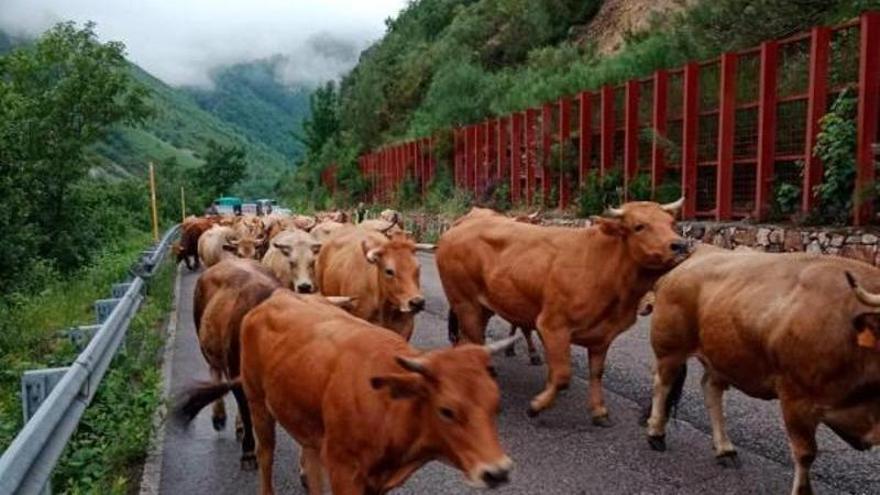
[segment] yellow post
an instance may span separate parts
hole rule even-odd
[[[184,187],[182,184],[180,188],[181,196],[181,204],[182,222],[186,220],[186,209],[185,194]]]
[[[154,165],[150,161],[149,166],[150,191],[151,195],[152,222],[153,236],[155,242],[158,242],[159,238],[158,233],[158,220],[157,209],[156,194]]]

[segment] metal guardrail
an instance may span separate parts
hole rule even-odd
[[[126,334],[130,323],[142,303],[145,280],[152,276],[168,251],[172,240],[180,230],[178,224],[166,232],[158,245],[143,252],[140,261],[131,269],[133,278],[126,283],[113,285],[113,298],[100,300],[95,303],[96,319],[100,325],[92,325],[65,332],[73,340],[75,336],[81,342],[88,341],[87,345],[69,367],[27,371],[22,378],[22,402],[26,423],[0,459],[0,494],[23,494],[50,493],[51,475],[63,451],[97,389]]]

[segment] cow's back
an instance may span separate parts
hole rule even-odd
[[[817,390],[824,389],[831,383],[839,382],[838,389],[846,389],[844,383],[853,380],[854,357],[860,354],[849,330],[860,309],[847,284],[844,273],[849,271],[865,282],[880,280],[880,271],[867,264],[848,259],[799,253],[783,254],[723,251],[692,257],[664,276],[658,285],[652,324],[652,346],[673,348],[685,341],[691,350],[708,356],[714,368],[745,392],[758,397],[773,397],[780,375]]]

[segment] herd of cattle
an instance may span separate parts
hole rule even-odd
[[[221,431],[227,422],[222,397],[231,391],[240,410],[235,431],[242,444],[241,469],[260,469],[261,494],[271,494],[276,422],[300,445],[301,480],[311,495],[320,494],[327,483],[334,494],[381,494],[399,486],[426,462],[440,460],[461,470],[470,486],[493,487],[508,482],[512,462],[501,447],[496,426],[500,395],[489,356],[512,347],[517,327],[527,336],[533,364],[540,362],[529,337],[535,331],[541,339],[548,371],[545,388],[532,399],[527,412],[533,416],[548,408],[571,381],[570,344],[586,347],[589,357],[589,408],[594,425],[610,425],[602,388],[603,365],[611,343],[642,314],[653,312],[650,340],[656,359],[652,405],[646,420],[649,447],[663,452],[668,415],[681,397],[689,357],[696,357],[704,366],[703,393],[711,421],[715,456],[722,466],[738,466],[736,451],[725,431],[722,394],[730,385],[753,397],[779,400],[795,466],[792,494],[811,493],[809,470],[817,454],[816,430],[823,423],[853,447],[864,450],[880,443],[880,270],[866,263],[837,257],[799,253],[775,254],[688,243],[676,231],[675,218],[684,200],[673,203],[631,202],[595,218],[589,228],[545,227],[479,207],[457,220],[435,245],[416,243],[395,211],[386,210],[379,219],[353,224],[344,212],[288,217],[208,217],[187,219],[176,252],[191,270],[205,264],[194,293],[194,317],[202,351],[214,380],[191,388],[182,397],[176,411],[187,421],[213,402],[213,427]],[[410,347],[415,315],[425,307],[417,251],[433,251],[449,307],[450,348],[425,351]],[[512,323],[511,337],[485,344],[485,329],[494,314]]]

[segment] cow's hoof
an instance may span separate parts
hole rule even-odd
[[[236,425],[235,432],[235,437],[238,442],[241,442],[243,438],[244,434],[244,430],[243,426],[239,425]]]
[[[534,366],[539,366],[543,364],[541,357],[536,355],[532,355],[534,356],[530,356],[530,364]]]
[[[653,405],[649,404],[643,408],[640,416],[638,422],[639,426],[643,427],[647,426],[649,420],[652,412],[652,406]]]
[[[512,357],[516,356],[516,352],[514,346],[510,345],[505,351],[505,356],[508,357]]]
[[[253,471],[257,470],[257,462],[255,454],[244,454],[241,458],[240,466],[242,471],[247,471],[245,472]]]
[[[530,418],[534,418],[538,416],[540,413],[542,411],[531,406],[527,409],[527,416]]]
[[[716,456],[716,462],[722,467],[726,469],[730,468],[735,469],[739,469],[742,465],[740,460],[736,451],[729,451],[723,453]]]
[[[226,423],[226,416],[220,417],[212,417],[212,425],[214,430],[219,432],[225,429]]]
[[[665,435],[659,435],[655,436],[649,435],[648,440],[649,445],[652,450],[660,452],[665,452],[666,448]]]
[[[613,425],[608,414],[596,416],[592,416],[592,423],[593,425],[605,428],[610,427]]]
[[[300,482],[303,488],[308,492],[309,490],[308,480],[305,474],[300,474]]]

